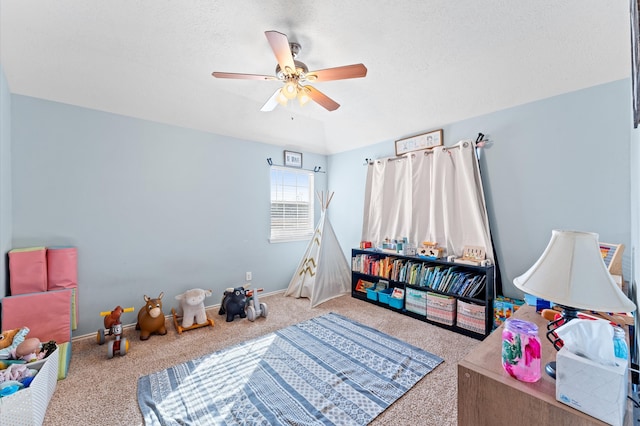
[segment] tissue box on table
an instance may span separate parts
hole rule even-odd
[[[575,354],[563,347],[557,354],[556,363],[556,399],[561,402],[614,426],[623,424],[627,406],[628,372],[627,363],[619,359],[619,364],[615,366],[604,365],[584,357]]]

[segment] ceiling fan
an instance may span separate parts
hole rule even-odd
[[[340,107],[338,103],[307,83],[365,77],[368,69],[362,64],[356,64],[314,71],[309,71],[305,64],[295,59],[302,48],[299,43],[290,42],[285,34],[275,31],[266,31],[265,34],[278,62],[274,76],[223,72],[213,72],[212,76],[219,78],[266,80],[278,80],[284,82],[284,86],[276,90],[263,106],[260,111],[271,111],[279,104],[286,105],[288,101],[297,98],[300,104],[303,105],[312,100],[329,111],[333,111]]]

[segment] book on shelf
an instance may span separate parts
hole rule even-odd
[[[459,295],[466,297],[475,297],[480,294],[480,293],[484,288],[484,283],[486,276],[482,275],[475,275],[471,278],[469,278],[465,284],[465,287],[460,291]]]
[[[367,293],[366,292],[366,290],[375,286],[375,283],[361,279],[360,278],[357,282],[355,290],[359,292]]]
[[[389,286],[389,282],[386,280],[380,279],[375,286],[375,291],[380,291],[388,288]]]
[[[468,297],[474,298],[478,296],[484,289],[485,286],[486,276],[482,275],[484,276],[479,276],[479,278],[469,292],[469,296]]]
[[[399,299],[403,299],[404,297],[404,289],[396,287],[397,288],[394,288],[392,293],[391,296],[393,298]]]

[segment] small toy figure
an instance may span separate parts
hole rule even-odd
[[[175,297],[179,301],[183,312],[182,323],[182,328],[187,328],[192,326],[195,324],[204,324],[208,323],[204,302],[205,297],[211,296],[213,291],[196,288],[187,291]]]
[[[246,309],[247,319],[253,323],[258,317],[262,316],[266,318],[268,314],[267,304],[259,301],[258,293],[263,291],[262,287],[257,289],[248,291],[246,294],[248,296]]]
[[[144,294],[144,299],[146,303],[140,310],[138,314],[138,320],[136,326],[136,330],[140,330],[140,340],[148,340],[151,334],[165,335],[167,331],[165,324],[165,316],[162,310],[162,298],[164,294],[162,291],[157,298],[153,299]]]
[[[97,338],[97,343],[101,345],[105,343],[105,336],[115,335],[115,340],[109,341],[108,346],[108,358],[111,359],[117,353],[124,357],[129,349],[129,340],[122,336],[122,325],[120,321],[120,317],[123,312],[133,312],[134,308],[132,307],[124,309],[120,306],[116,306],[113,311],[104,311],[99,314],[104,317],[104,321],[105,329],[98,330],[96,338]]]
[[[244,287],[238,287],[234,288],[230,288],[226,289],[223,295],[219,315],[224,315],[226,312],[226,322],[230,322],[233,321],[235,316],[239,315],[241,319],[246,317],[245,309],[246,303],[246,291]]]
[[[29,362],[35,361],[44,357],[44,353],[41,353],[42,345],[40,339],[34,337],[30,338],[27,338],[15,348],[15,359],[23,360]]]

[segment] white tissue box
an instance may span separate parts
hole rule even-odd
[[[623,424],[627,405],[628,383],[628,366],[626,362],[615,366],[607,366],[575,354],[563,347],[557,354],[556,363],[556,399],[561,402],[614,426]]]

